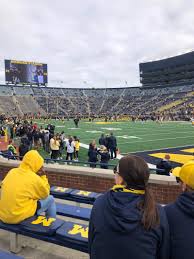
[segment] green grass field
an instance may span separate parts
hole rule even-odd
[[[79,124],[79,128],[75,128],[74,121],[64,121],[66,122],[51,120],[47,122],[40,120],[36,121],[39,125],[46,126],[48,122],[54,124],[56,127],[56,132],[64,131],[66,135],[77,136],[80,138],[80,142],[84,144],[88,144],[95,139],[97,144],[99,138],[102,133],[108,134],[112,131],[117,138],[118,144],[121,154],[133,152],[137,152],[168,148],[173,148],[185,146],[194,145],[194,128],[190,122],[165,122],[161,125],[155,122],[149,121],[143,124],[140,122],[132,123],[134,122],[114,122],[110,123],[100,122],[96,121],[96,122],[81,121]],[[80,153],[80,160],[85,161],[87,160],[87,151],[85,148],[81,148]],[[47,158],[49,156],[44,154]]]

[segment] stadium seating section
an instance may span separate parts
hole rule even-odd
[[[176,116],[181,114],[186,115],[190,112],[194,104],[194,86],[178,86],[158,88],[151,88],[129,87],[124,88],[88,89],[77,88],[73,89],[67,88],[36,87],[0,85],[0,113],[4,113],[8,115],[40,114],[44,116],[47,114],[69,117],[77,115],[78,113],[87,117],[94,114],[100,116],[116,114],[123,115],[131,115],[148,114],[156,111],[172,113]]]

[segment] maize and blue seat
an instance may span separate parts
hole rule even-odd
[[[89,208],[85,208],[77,206],[76,206],[65,204],[56,203],[57,213],[59,215],[60,215],[64,216],[78,219],[83,220],[89,221],[91,213],[91,209]]]
[[[43,216],[34,216],[16,225],[6,224],[0,222],[0,228],[14,233],[26,236],[40,240],[56,244],[62,246],[70,248],[87,253],[88,251],[88,227],[82,224],[78,224],[74,222],[70,222],[59,219],[54,219],[50,218],[48,219]]]
[[[103,194],[94,192],[79,190],[75,189],[67,188],[57,186],[53,186],[52,188],[51,186],[51,193],[54,197],[58,198],[72,201],[80,203],[93,204],[96,199],[101,195]]]

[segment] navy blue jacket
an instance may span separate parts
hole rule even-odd
[[[117,146],[117,141],[115,136],[110,136],[108,139],[108,145],[110,149],[112,148],[116,148]]]
[[[169,224],[170,232],[170,258],[173,259],[193,259],[194,257],[194,193],[189,193],[185,192],[178,197],[175,203],[167,205],[165,208]]]
[[[164,175],[170,176],[168,175],[170,175],[170,171],[172,168],[172,166],[170,162],[163,159],[157,164],[157,169],[162,169],[161,171],[157,170],[159,171],[156,170],[157,174]]]
[[[100,137],[99,140],[99,145],[103,145],[106,146],[107,142],[105,137]]]
[[[97,154],[97,149],[91,149],[93,148],[89,149],[88,154],[89,159],[87,160],[90,162],[97,162],[98,161],[97,157],[98,153]]]
[[[142,227],[141,221],[142,215],[139,209],[137,209],[137,205],[144,196],[126,192],[115,192],[111,190],[98,198],[94,204],[91,215],[89,227],[89,251],[91,259],[165,259],[169,259],[169,231],[167,219],[163,208],[159,206],[160,220],[160,224],[157,228],[147,231]]]

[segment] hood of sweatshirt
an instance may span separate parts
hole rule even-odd
[[[44,164],[44,160],[36,150],[32,150],[28,152],[27,152],[23,158],[23,159],[19,167],[24,170],[27,171],[29,170],[35,172],[33,173],[37,173],[43,165]]]
[[[189,216],[194,217],[194,192],[185,192],[183,193],[178,197],[176,201],[176,205],[185,213],[188,215],[191,215]]]
[[[144,199],[144,195],[126,191],[123,189],[124,190],[117,191],[111,190],[107,193],[106,198],[107,208],[107,212],[103,212],[108,214],[104,216],[109,217],[107,221],[112,230],[122,232],[130,232],[132,231],[139,226],[142,217],[142,213],[137,207],[140,202]]]

